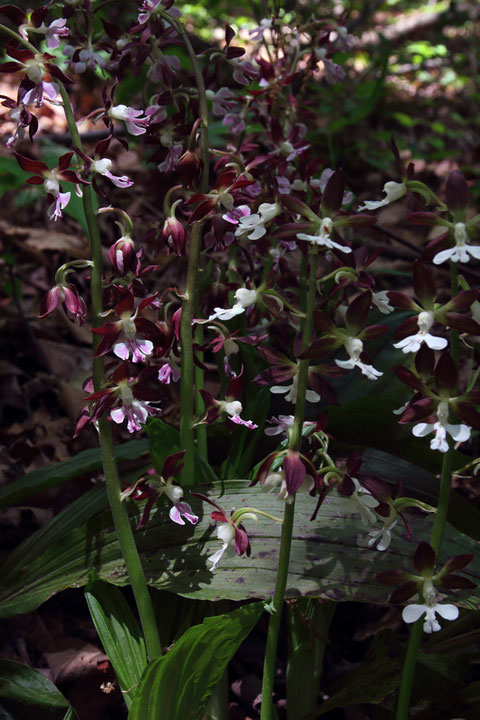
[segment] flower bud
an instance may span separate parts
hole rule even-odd
[[[177,169],[183,185],[187,188],[189,188],[196,184],[203,165],[201,158],[195,153],[189,150],[187,150],[180,158],[178,162]]]
[[[127,235],[120,238],[109,248],[109,258],[116,275],[121,276],[125,275],[130,272],[136,272],[137,259],[133,241],[131,237]]]
[[[187,233],[185,228],[177,218],[171,216],[166,219],[162,231],[162,237],[167,246],[173,250],[179,256],[183,256],[187,235]]]

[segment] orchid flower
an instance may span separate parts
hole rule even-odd
[[[437,413],[437,422],[433,423],[419,423],[412,428],[412,432],[415,437],[424,437],[434,432],[435,436],[430,443],[431,450],[438,450],[443,453],[448,452],[449,448],[447,437],[447,433],[453,438],[455,442],[465,442],[470,438],[471,428],[465,424],[456,425],[448,423],[449,410],[447,401],[442,401],[438,404]]]
[[[90,167],[92,171],[102,175],[110,179],[117,187],[126,188],[133,186],[133,181],[126,176],[116,176],[111,173],[111,169],[113,165],[112,159],[102,158],[101,159],[93,160]]]
[[[169,513],[170,521],[180,525],[185,525],[184,517],[194,526],[198,521],[198,517],[193,512],[189,504],[182,501],[183,495],[183,489],[174,480],[183,466],[183,458],[185,451],[180,451],[167,457],[163,464],[161,472],[157,474],[154,469],[149,470],[146,475],[141,478],[122,492],[122,500],[126,497],[131,497],[136,501],[147,499],[141,518],[136,529],[142,528],[148,522],[153,505],[164,495],[169,499],[172,504]]]
[[[384,184],[383,191],[387,197],[379,201],[365,201],[358,209],[359,211],[368,210],[375,210],[398,200],[405,196],[407,192],[407,188],[405,182],[397,183],[399,182],[390,181]]]
[[[145,133],[150,121],[148,117],[142,117],[143,111],[132,108],[122,104],[110,107],[107,113],[110,118],[120,120],[125,122],[128,132],[133,135],[137,136]]]
[[[447,620],[454,620],[458,618],[459,612],[458,608],[452,604],[437,604],[439,603],[429,604],[411,604],[404,607],[402,613],[402,618],[404,622],[409,624],[418,621],[425,613],[423,628],[424,632],[430,634],[441,630],[441,626],[436,618],[436,614]]]
[[[349,360],[343,361],[339,360],[335,360],[336,365],[344,369],[352,369],[357,366],[360,369],[362,374],[372,381],[376,380],[383,375],[383,372],[378,371],[371,365],[365,363],[360,360],[360,357],[363,351],[363,342],[358,338],[348,337],[344,344],[346,350],[349,356]]]
[[[448,260],[458,263],[467,263],[471,258],[480,259],[480,246],[473,246],[469,244],[469,239],[465,223],[461,222],[457,222],[454,226],[454,235],[455,245],[436,254],[433,259],[434,264],[438,265]]]
[[[244,215],[239,219],[237,228],[234,234],[238,237],[245,235],[251,240],[256,240],[262,237],[266,234],[265,224],[277,216],[281,211],[281,206],[277,203],[261,203],[258,208],[258,212],[250,215]]]
[[[419,331],[414,335],[409,336],[394,344],[393,347],[400,349],[405,353],[412,352],[417,353],[423,343],[433,350],[442,350],[447,347],[448,343],[447,339],[431,335],[429,332],[435,320],[433,312],[429,311],[424,311],[419,313],[417,320]]]
[[[255,289],[239,288],[235,293],[235,298],[236,302],[233,307],[228,309],[216,308],[214,309],[214,313],[209,316],[208,321],[216,320],[217,319],[223,321],[229,320],[238,315],[243,313],[249,307],[257,302],[258,294]]]

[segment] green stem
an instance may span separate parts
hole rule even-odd
[[[185,450],[184,463],[181,473],[182,482],[183,486],[190,486],[194,484],[194,452],[195,448],[193,428],[192,428],[194,405],[194,371],[192,326],[195,301],[195,294],[201,245],[202,222],[198,222],[193,225],[188,261],[185,297],[182,308],[180,331],[181,350],[182,356],[180,386],[180,436],[181,448]]]
[[[451,330],[450,335],[450,347],[452,358],[458,371],[460,358],[460,352],[459,335],[457,331]],[[458,295],[458,276],[456,263],[450,261],[451,294],[452,299]]]
[[[410,700],[414,678],[416,662],[420,646],[423,629],[423,620],[419,619],[413,626],[410,635],[401,678],[397,708],[396,720],[408,720]],[[439,494],[431,536],[430,543],[435,552],[437,559],[440,549],[447,517],[451,487],[453,455],[453,444],[451,440],[449,449],[443,458]],[[458,372],[459,362],[459,339],[457,331],[450,331],[450,344],[452,357]],[[451,261],[450,265],[451,275],[451,287],[452,297],[456,297],[458,290],[457,265]]]
[[[401,678],[397,705],[396,720],[408,720],[411,694],[415,672],[416,661],[423,633],[423,620],[419,619],[412,627],[409,639]]]
[[[453,445],[451,444],[449,449],[443,458],[439,495],[437,509],[435,514],[430,543],[437,556],[440,549],[447,517],[448,511],[452,474],[453,452]]]
[[[199,390],[204,387],[204,370],[196,364],[194,370],[196,391],[195,398],[195,406],[197,415],[202,416],[205,410],[205,404]],[[207,439],[207,428],[205,424],[201,424],[197,426],[197,446],[200,457],[205,460],[208,460]],[[202,345],[204,340],[204,330],[203,325],[197,323],[194,334],[194,340],[198,345]],[[197,352],[199,362],[203,362],[203,352]]]
[[[182,358],[180,389],[180,407],[181,411],[180,430],[181,447],[186,450],[181,475],[184,487],[194,483],[194,455],[195,443],[192,425],[195,397],[197,415],[203,411],[204,405],[199,392],[203,385],[203,371],[194,367],[193,352],[192,322],[198,288],[198,277],[201,246],[202,220],[193,224],[189,256],[188,260],[185,298],[183,302],[180,331]],[[185,31],[183,24],[165,12],[159,11],[163,16],[181,35],[191,62],[198,91],[199,111],[201,122],[201,153],[203,165],[199,191],[203,193],[207,191],[209,183],[208,107],[205,86],[201,69],[196,55]],[[206,428],[202,427],[198,431],[198,448],[202,457],[207,457]]]
[[[148,654],[150,661],[161,654],[161,646],[156,619],[148,588],[137,549],[126,506],[121,500],[121,486],[115,454],[111,424],[105,416],[99,420],[98,427],[99,438],[103,467],[110,506],[119,541],[137,606]],[[93,327],[99,327],[104,321],[101,315],[103,309],[102,260],[102,248],[98,225],[93,206],[92,186],[83,186],[83,203],[93,263],[91,274],[91,302]],[[81,141],[75,121],[73,111],[68,94],[63,84],[59,83],[66,118],[73,144],[82,149]],[[104,358],[93,358],[93,381],[95,391],[101,390],[104,382]],[[94,352],[100,339],[95,334],[94,343]]]
[[[33,45],[29,41],[25,40],[22,36],[4,25],[0,25],[0,31],[4,32],[4,33],[9,35],[24,46],[25,48],[29,50],[35,54],[39,54],[40,51]]]
[[[288,575],[295,507],[295,496],[291,503],[286,503],[282,528],[278,567],[267,637],[264,665],[262,691],[261,720],[270,720],[274,719],[273,693],[276,658],[281,617]],[[301,444],[303,423],[305,407],[305,396],[307,387],[309,360],[299,360],[298,387],[294,426],[291,433],[289,446],[292,451],[299,451]],[[306,302],[306,316],[303,329],[302,350],[309,345],[311,339],[313,326],[313,314],[315,299],[317,254],[315,250],[310,257],[310,273],[308,283],[308,292]],[[305,283],[307,270],[307,260],[302,265],[301,287]]]
[[[423,632],[423,619],[419,619],[413,626],[409,638],[400,684],[397,708],[396,720],[408,720],[410,700],[414,678],[417,657]],[[432,530],[430,543],[438,557],[447,517],[451,483],[453,452],[452,445],[449,450],[444,456],[443,461],[438,503]]]

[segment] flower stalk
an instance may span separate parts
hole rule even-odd
[[[267,608],[271,613],[268,630],[264,663],[262,690],[261,720],[270,720],[274,719],[273,692],[276,658],[282,610],[288,576],[295,508],[295,495],[293,501],[285,504],[285,508],[282,529],[277,576],[273,599]],[[305,408],[305,398],[307,387],[309,359],[300,360],[298,378],[298,390],[294,423],[290,436],[289,449],[296,452],[300,449]],[[310,272],[308,282],[308,290],[306,300],[306,315],[303,328],[302,349],[307,348],[311,340],[313,327],[313,315],[316,287],[317,248],[313,248],[310,258]],[[302,274],[300,286],[306,286],[307,260],[301,266]]]
[[[413,625],[409,639],[401,677],[397,707],[396,720],[408,720],[411,695],[415,672],[416,663],[423,633],[423,621],[420,617]],[[444,455],[443,460],[438,501],[431,535],[430,544],[438,558],[447,517],[451,487],[452,476],[453,448],[452,440],[449,440],[449,449]],[[450,335],[450,345],[453,360],[458,372],[459,362],[459,340],[457,331],[451,330]],[[457,268],[455,262],[450,262],[452,299],[457,296],[458,290]]]
[[[180,385],[180,407],[181,411],[180,432],[181,447],[185,449],[184,464],[182,471],[182,484],[186,487],[194,483],[194,459],[195,443],[193,426],[194,402],[197,415],[205,409],[199,390],[203,388],[204,370],[193,365],[193,341],[192,326],[194,309],[196,305],[203,224],[201,220],[193,223],[190,248],[188,259],[186,290],[182,310],[180,334],[182,353],[182,361]],[[199,188],[200,192],[208,191],[209,173],[208,109],[204,80],[198,60],[182,24],[170,16],[162,13],[181,35],[191,61],[197,87],[201,125],[201,153],[203,164]],[[207,459],[206,428],[198,429],[198,449],[201,456]],[[203,330],[196,330],[196,338],[200,341]]]
[[[120,545],[136,602],[149,659],[153,659],[161,654],[161,646],[156,619],[148,588],[130,523],[126,506],[121,500],[121,487],[115,453],[112,429],[108,419],[104,416],[98,420],[98,430],[102,461],[110,506]],[[91,290],[92,327],[96,328],[102,325],[103,321],[101,314],[103,310],[102,291],[102,249],[98,226],[94,210],[91,186],[86,185],[83,192],[83,203],[92,255]],[[64,85],[59,83],[66,118],[73,144],[81,150],[82,146],[69,97]],[[100,391],[104,381],[104,361],[102,356],[93,359],[93,382],[95,391]],[[93,343],[94,353],[100,341],[100,337],[94,334]]]

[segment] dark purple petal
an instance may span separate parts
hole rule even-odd
[[[417,261],[415,261],[413,268],[413,284],[416,296],[424,308],[428,309],[432,309],[437,292],[433,274],[430,268]]]
[[[416,376],[413,372],[402,366],[394,366],[393,370],[401,382],[418,391],[422,393],[426,393],[427,389],[422,380]]]
[[[19,26],[27,22],[27,17],[23,10],[13,5],[8,4],[0,6],[0,14],[4,15],[14,24],[18,27]]]
[[[475,557],[473,553],[468,553],[455,556],[451,558],[445,563],[444,567],[448,572],[455,571],[465,568]]]
[[[293,495],[299,488],[302,484],[306,473],[305,467],[297,452],[289,450],[285,458],[284,457],[283,467],[285,474],[285,478],[288,494]]]
[[[473,335],[480,335],[480,326],[473,318],[467,317],[461,313],[447,312],[445,315],[445,320],[447,325],[458,332]]]
[[[469,192],[467,183],[465,178],[461,172],[457,170],[453,170],[448,177],[445,190],[446,203],[450,212],[456,212],[463,211],[467,208],[469,201]]]
[[[348,333],[353,336],[357,334],[364,326],[367,320],[372,302],[372,294],[370,291],[366,291],[354,299],[350,304],[345,316],[345,323]]]
[[[435,354],[433,350],[428,347],[424,342],[420,349],[416,354],[415,359],[415,367],[418,374],[423,380],[428,380],[433,374],[435,362]]]
[[[190,494],[199,498],[203,501],[208,503],[217,509],[221,514],[221,521],[225,522],[229,521],[226,515],[224,510],[215,502],[206,496],[198,492],[190,491]]]
[[[298,355],[299,359],[322,358],[339,348],[343,344],[343,340],[340,338],[335,338],[321,338],[315,341],[305,350]]]
[[[375,579],[379,582],[388,586],[394,586],[406,581],[407,581],[410,576],[406,571],[402,570],[394,570],[387,570],[377,574]]]
[[[417,593],[420,588],[418,581],[408,581],[401,584],[392,594],[389,599],[389,602],[393,604],[403,603],[404,602]]]
[[[376,339],[380,337],[386,333],[390,329],[386,326],[381,324],[375,324],[369,326],[362,331],[359,335],[360,339],[369,340]]]
[[[235,526],[235,551],[239,556],[245,553],[249,556],[249,550],[250,546],[249,539],[247,533],[242,525],[238,525],[240,526]]]
[[[468,403],[464,402],[457,401],[452,403],[453,408],[457,416],[462,420],[468,425],[476,430],[480,430],[480,414],[473,406]]]
[[[435,213],[425,211],[425,212],[420,211],[418,212],[413,212],[407,215],[407,220],[413,223],[428,226],[435,226],[443,223],[441,220]]]
[[[186,450],[182,450],[168,456],[165,460],[163,464],[161,474],[164,480],[167,481],[171,478],[175,477],[183,466],[183,458]]]
[[[445,350],[440,357],[435,368],[434,375],[437,390],[440,395],[446,395],[452,397],[456,395],[456,390],[458,383],[458,374],[456,366],[449,352]]]
[[[416,310],[416,305],[414,301],[409,297],[405,294],[397,291],[388,291],[387,295],[392,304],[396,307],[403,309],[412,310]]]
[[[330,177],[325,187],[322,197],[321,204],[321,208],[323,216],[332,218],[337,214],[340,209],[342,204],[345,186],[344,176],[342,170],[338,168]]]
[[[472,589],[476,587],[476,584],[472,582],[472,581],[465,577],[453,574],[449,574],[445,576],[438,580],[435,584],[443,588],[448,589]]]
[[[418,546],[413,557],[413,564],[418,573],[423,574],[424,572],[433,570],[435,562],[435,552],[431,546],[431,545],[425,542],[421,542]]]
[[[16,152],[13,152],[16,158],[18,163],[22,169],[28,172],[31,172],[37,175],[43,176],[43,173],[50,171],[48,167],[44,162],[25,157]]]

